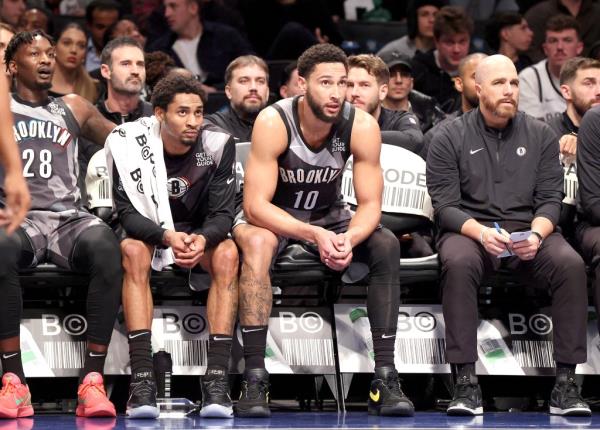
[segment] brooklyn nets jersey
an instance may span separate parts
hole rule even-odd
[[[14,93],[11,100],[11,110],[14,116],[14,136],[20,150],[23,164],[23,175],[27,181],[31,196],[31,210],[49,210],[57,212],[79,208],[81,194],[77,183],[79,174],[77,145],[79,133],[79,125],[72,113],[62,99],[49,97],[47,101],[41,104],[33,104],[22,100]],[[4,172],[0,170],[0,184],[4,184]]]
[[[350,141],[355,109],[351,104],[344,102],[339,120],[332,125],[331,133],[319,149],[313,149],[305,143],[300,127],[298,112],[298,97],[282,100],[272,105],[279,113],[286,127],[288,138],[288,148],[278,157],[278,181],[272,203],[304,222],[327,219],[326,223],[334,223],[350,216],[343,201],[340,189],[343,170],[350,155]]]

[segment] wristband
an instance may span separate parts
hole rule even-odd
[[[541,247],[543,240],[543,238],[541,234],[536,231],[533,231],[530,233],[538,237],[539,241],[539,243],[538,250],[540,246]]]

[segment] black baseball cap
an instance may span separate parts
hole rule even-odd
[[[404,66],[405,70],[406,68],[412,74],[412,68],[411,59],[407,56],[396,51],[389,51],[381,54],[380,57],[388,67],[390,70],[394,67],[398,65]]]

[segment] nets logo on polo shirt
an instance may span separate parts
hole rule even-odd
[[[182,197],[190,188],[190,184],[189,180],[183,177],[177,177],[173,178],[169,178],[167,182],[169,197],[174,199]]]

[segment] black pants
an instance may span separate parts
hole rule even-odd
[[[587,299],[585,267],[583,260],[559,233],[553,233],[545,239],[535,258],[530,261],[522,261],[516,257],[509,257],[508,266],[518,276],[523,276],[533,280],[536,284],[548,287],[552,296],[552,308],[554,351],[554,359],[558,362],[570,364],[586,362]],[[478,288],[485,274],[498,270],[501,261],[488,253],[479,243],[463,235],[452,233],[445,233],[440,239],[438,247],[442,265],[441,285],[443,296],[443,311],[446,327],[446,353],[449,363],[468,363],[477,361],[478,293]]]
[[[369,321],[372,328],[386,329],[392,333],[396,333],[400,299],[400,274],[399,270],[400,252],[399,241],[391,231],[385,228],[381,228],[376,230],[363,242],[353,250],[353,262],[363,262],[369,266],[369,280],[367,299],[367,306]]]
[[[594,303],[596,310],[598,329],[600,334],[600,227],[587,225],[582,223],[577,226],[576,233],[576,238],[580,246],[586,262],[591,266],[594,271],[595,278],[594,285]]]
[[[71,256],[71,265],[76,271],[90,275],[87,303],[87,312],[88,326],[87,339],[91,342],[108,346],[120,303],[122,283],[122,269],[120,248],[116,237],[106,225],[92,226],[81,233],[76,239]],[[9,238],[3,229],[0,229],[0,293],[2,297],[0,301],[0,340],[19,336],[22,310],[22,294],[17,275],[17,267],[28,267],[33,260],[34,252],[26,234],[21,228]]]

